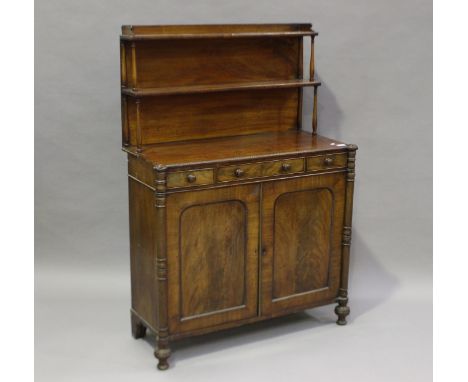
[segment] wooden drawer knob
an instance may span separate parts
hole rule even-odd
[[[187,177],[187,182],[192,183],[196,181],[196,176],[193,174],[188,174]]]
[[[330,166],[333,162],[333,158],[331,157],[327,157],[324,159],[324,163],[326,166]]]
[[[282,171],[287,172],[289,172],[291,169],[291,164],[287,163],[283,163],[281,167]]]
[[[238,169],[236,169],[234,173],[236,177],[242,177],[244,174],[245,173],[244,170],[240,169],[239,167]]]

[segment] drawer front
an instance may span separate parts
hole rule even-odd
[[[289,159],[266,162],[222,167],[218,170],[218,174],[217,178],[219,182],[226,182],[239,180],[274,176],[281,175],[298,173],[304,171],[304,161],[303,157],[298,159]]]
[[[297,159],[290,159],[267,162],[263,163],[263,167],[262,176],[272,176],[299,173],[304,171],[304,160],[302,157]]]
[[[253,164],[248,164],[229,166],[221,167],[218,169],[218,173],[217,178],[219,182],[224,182],[235,181],[244,179],[248,179],[262,176],[262,163],[255,163]]]
[[[183,171],[179,172],[169,173],[167,179],[167,188],[178,188],[196,186],[205,185],[209,185],[214,183],[213,169],[202,169],[204,170]]]
[[[346,168],[347,164],[347,153],[341,154],[335,154],[312,157],[307,158],[307,172],[339,168]]]

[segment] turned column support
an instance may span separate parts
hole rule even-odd
[[[318,98],[317,94],[318,90],[317,84],[314,88],[313,104],[312,125],[312,134],[315,135],[317,134],[318,122]],[[315,43],[315,35],[311,36],[310,60],[309,75],[310,81],[314,81],[315,77],[315,51],[314,47]]]
[[[131,62],[132,86],[133,90],[136,90],[138,86],[137,77],[137,67],[136,50],[136,46],[135,42],[131,42]]]
[[[127,86],[127,75],[126,56],[126,47],[124,43],[120,41],[120,58],[121,82],[121,88],[123,88]]]
[[[129,146],[129,131],[128,127],[127,104],[127,100],[126,96],[122,94],[121,97],[121,109],[122,131],[122,142],[123,146]],[[121,88],[127,87],[127,76],[126,53],[126,46],[122,41],[120,44],[120,52],[121,58],[120,62],[121,80]]]
[[[337,325],[346,325],[346,318],[350,313],[350,309],[348,306],[348,281],[350,254],[350,249],[352,233],[352,221],[353,199],[354,190],[355,166],[356,150],[359,148],[355,145],[348,145],[348,154],[346,182],[345,208],[342,238],[342,259],[341,264],[340,287],[336,301],[338,305],[335,308],[335,312],[338,316]]]
[[[140,98],[136,98],[135,102],[136,106],[136,133],[137,149],[137,153],[141,153],[142,151],[142,139],[141,118],[141,100]]]
[[[159,370],[165,370],[169,368],[168,359],[172,353],[169,347],[168,318],[168,296],[167,273],[167,258],[166,235],[166,198],[167,178],[166,167],[158,165],[154,168],[155,172],[155,203],[156,225],[155,233],[156,249],[155,269],[156,279],[156,287],[157,295],[156,299],[157,305],[157,347],[154,353],[159,362],[157,366]]]
[[[314,86],[313,108],[312,123],[312,134],[315,135],[317,134],[318,122],[318,93],[317,95],[318,90],[318,86]]]
[[[314,41],[315,37],[313,34],[311,37],[311,41],[310,60],[310,81],[313,81],[315,76],[315,62]]]
[[[127,98],[125,95],[121,95],[121,109],[122,131],[122,142],[124,147],[130,146],[129,145],[129,135],[130,137],[129,128],[128,116],[127,107]]]

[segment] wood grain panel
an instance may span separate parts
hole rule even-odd
[[[260,185],[245,185],[210,190],[183,192],[167,195],[167,251],[168,257],[169,327],[170,333],[178,333],[196,330],[252,317],[257,314],[258,300],[258,258]]]
[[[213,312],[243,305],[245,292],[245,261],[247,237],[246,226],[246,207],[241,201],[226,201],[217,203],[188,207],[180,216],[181,226],[180,230],[181,240],[180,249],[181,273],[182,318]]]
[[[135,157],[128,155],[128,174],[136,178],[149,186],[154,187],[154,179],[155,181],[154,173],[152,165],[148,162],[142,161]]]
[[[337,296],[340,281],[341,259],[341,242],[343,226],[346,183],[346,173],[316,175],[265,183],[263,187],[262,208],[262,242],[264,254],[261,263],[262,274],[261,279],[262,290],[261,307],[262,315],[275,315],[285,311],[293,311],[300,308],[306,309],[319,303],[328,303]]]
[[[232,39],[229,43],[222,39],[213,39],[208,41],[203,39],[183,40],[160,40],[148,42],[136,42],[138,61],[138,88],[144,88],[204,84],[231,83],[252,81],[285,80],[298,78],[298,58],[299,41],[297,37],[290,38],[280,37],[275,39],[267,38]]]
[[[227,93],[213,93],[189,95],[178,95],[155,97],[145,97],[141,99],[141,117],[142,141],[143,145],[203,138],[210,138],[252,134],[270,131],[283,131],[295,129],[297,125],[297,108],[298,94],[296,89],[273,89],[271,90],[251,90],[235,91]],[[137,145],[136,112],[135,100],[129,99],[127,103],[130,132],[130,145]]]
[[[330,243],[331,221],[333,206],[333,198],[329,189],[316,189],[311,190],[291,192],[280,195],[275,202],[274,214],[275,218],[274,223],[273,283],[273,298],[279,298],[326,287],[328,283],[328,275],[330,251]]]

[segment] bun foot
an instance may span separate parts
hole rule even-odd
[[[159,349],[154,352],[155,357],[158,359],[158,363],[157,368],[160,370],[167,370],[169,367],[168,358],[170,357],[171,353],[170,349],[168,348],[162,348],[164,349]]]
[[[348,297],[341,296],[336,299],[336,301],[338,304],[335,308],[335,313],[338,317],[338,320],[336,321],[337,325],[341,325],[342,326],[347,324],[346,318],[350,313],[350,309],[347,305],[348,301]]]

